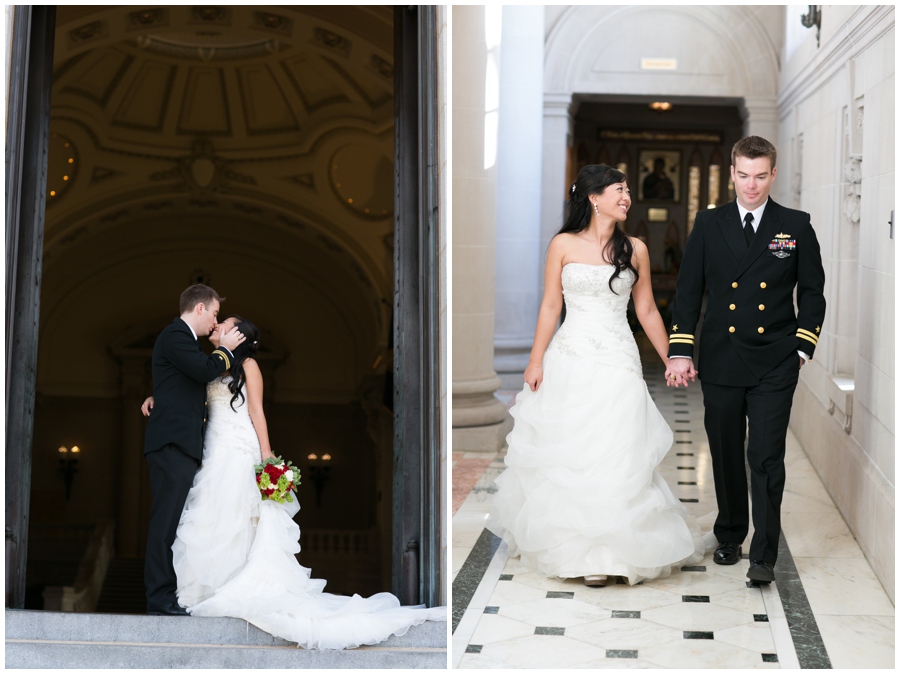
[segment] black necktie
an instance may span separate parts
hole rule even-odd
[[[755,233],[752,224],[754,217],[752,213],[748,212],[744,218],[744,233],[745,237],[748,247],[749,247]]]

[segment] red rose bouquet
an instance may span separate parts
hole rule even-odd
[[[255,465],[256,481],[260,491],[262,500],[269,499],[281,503],[294,501],[290,491],[296,491],[296,485],[300,484],[299,478],[300,474],[298,469],[289,461],[285,461],[278,457],[270,457],[261,464]]]

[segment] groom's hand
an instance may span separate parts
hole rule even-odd
[[[696,371],[694,368],[692,359],[688,358],[671,358],[668,362],[665,374],[667,386],[673,386],[677,388],[680,385],[688,386],[688,381],[695,381],[696,377]]]
[[[149,417],[150,412],[153,408],[154,404],[154,398],[150,395],[144,402],[141,407],[141,411],[145,417]]]
[[[240,331],[238,326],[235,326],[231,331],[227,333],[221,338],[220,345],[226,348],[233,353],[234,351],[246,338]]]

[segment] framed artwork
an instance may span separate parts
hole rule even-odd
[[[681,198],[681,152],[677,150],[662,150],[646,149],[639,151],[638,201],[642,202],[665,203],[679,203]]]

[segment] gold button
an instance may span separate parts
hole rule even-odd
[[[761,334],[764,333],[764,329],[763,327],[759,327],[757,332]]]
[[[730,304],[729,307],[730,310],[735,310],[736,306],[735,304]]]
[[[761,304],[759,306],[759,310],[761,311],[765,310],[765,305]]]
[[[735,332],[735,328],[736,327],[732,326],[728,328],[730,333],[734,333]]]
[[[765,282],[762,282],[760,285],[761,288],[764,289],[768,286],[767,285]]]
[[[733,282],[732,284],[732,288],[736,288],[738,287],[738,283],[737,282]]]

